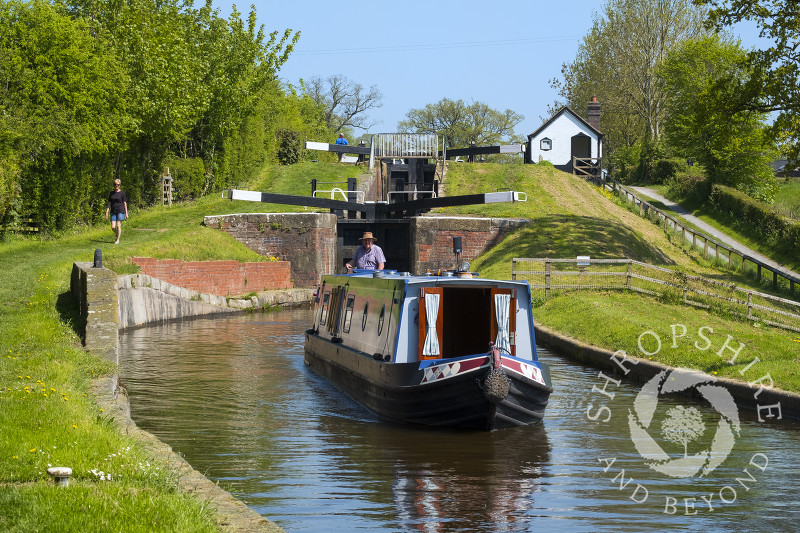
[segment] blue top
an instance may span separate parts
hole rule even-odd
[[[348,145],[348,141],[343,137],[338,137],[335,144],[340,145]]]

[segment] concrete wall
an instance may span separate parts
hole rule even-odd
[[[252,250],[261,255],[277,258],[291,262],[291,277],[295,287],[316,287],[320,281],[321,275],[334,273],[336,268],[337,244],[337,217],[329,213],[281,213],[277,214],[240,214],[205,216],[204,225],[223,230]]]
[[[153,258],[135,257],[131,261],[140,267],[142,273],[177,286],[205,293],[224,296],[232,296],[267,290],[292,288],[289,262],[283,261],[242,263],[237,261],[201,261],[159,260]]]
[[[415,217],[412,222],[411,239],[411,264],[413,273],[423,273],[427,270],[450,269],[455,267],[452,243],[453,237],[462,237],[462,246],[461,261],[470,261],[502,240],[508,232],[530,222],[526,220],[462,217]]]

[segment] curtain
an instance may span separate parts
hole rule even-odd
[[[440,294],[428,293],[424,295],[425,300],[426,333],[423,350],[423,356],[440,356],[440,350],[436,328],[438,316]]]
[[[509,311],[511,296],[510,294],[495,294],[495,316],[497,324],[497,336],[495,342],[495,346],[502,352],[510,353],[509,324]]]

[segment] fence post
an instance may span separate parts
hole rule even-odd
[[[761,264],[757,264],[757,282],[760,282],[761,280],[761,271],[762,269]]]
[[[547,259],[545,262],[545,298],[549,297],[550,291],[550,263]]]
[[[706,238],[704,238],[704,252],[703,256],[705,260],[706,259],[708,258],[708,239]]]
[[[517,260],[518,259],[514,258],[512,260],[512,280],[516,280],[516,264]]]
[[[748,309],[747,318],[750,319],[752,318],[752,293],[748,293],[748,300],[747,305]]]
[[[695,232],[692,232],[692,245],[693,251],[696,250],[697,245],[696,240],[697,235],[696,234]]]
[[[777,289],[777,285],[778,281],[777,282],[778,274],[776,271],[773,271],[773,289]]]
[[[631,286],[632,263],[633,262],[629,261],[627,266],[626,279],[626,289],[630,290]]]

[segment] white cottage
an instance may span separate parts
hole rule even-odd
[[[574,157],[596,159],[595,163],[599,163],[602,153],[603,134],[598,130],[600,111],[600,106],[595,97],[589,104],[589,121],[585,120],[576,113],[570,107],[565,106],[528,137],[528,144],[526,158],[527,163],[536,163],[543,160],[550,161],[555,167],[568,172],[572,172]]]

